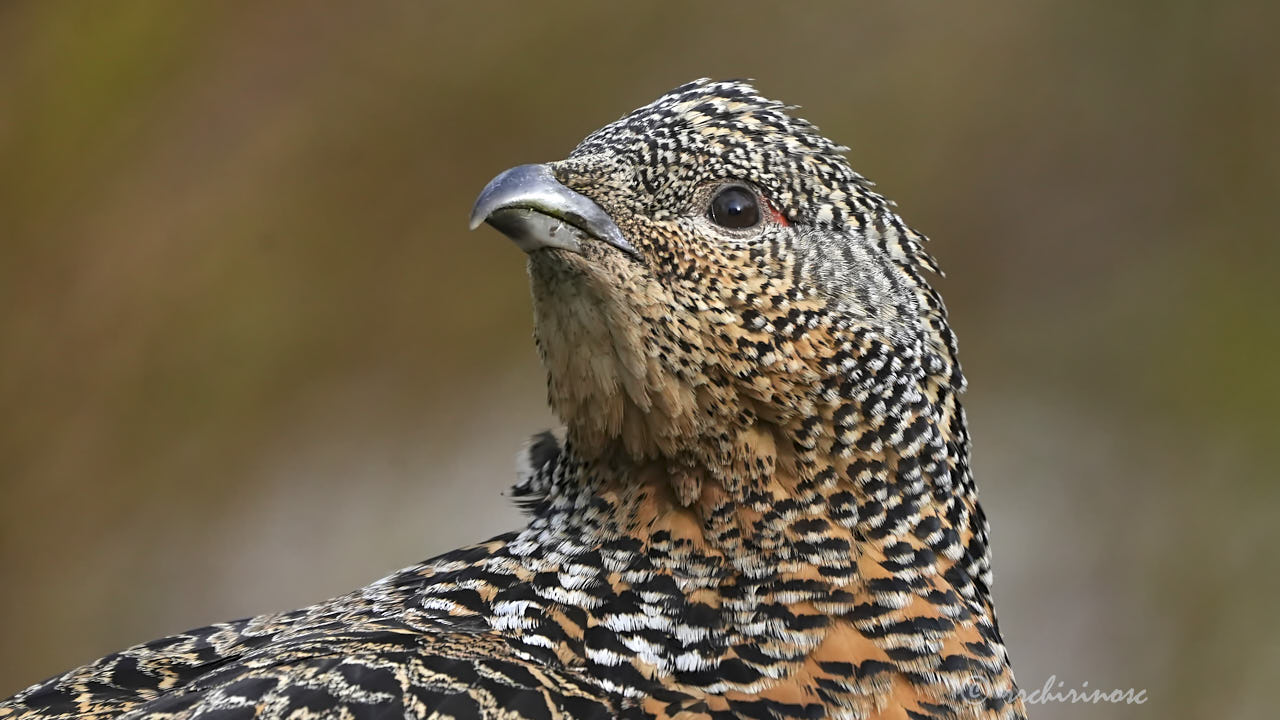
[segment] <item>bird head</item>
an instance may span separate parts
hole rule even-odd
[[[701,80],[686,84],[589,135],[565,160],[510,169],[492,180],[475,203],[471,227],[487,222],[514,240],[529,256],[537,345],[549,376],[549,400],[578,452],[588,456],[667,461],[671,466],[732,482],[770,471],[783,447],[806,447],[826,438],[825,450],[873,449],[902,438],[884,434],[919,415],[910,410],[962,384],[941,302],[924,277],[935,268],[916,235],[848,164],[840,147],[745,83]]]

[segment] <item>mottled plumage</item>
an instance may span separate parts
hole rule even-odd
[[[925,278],[937,269],[915,234],[815,128],[742,83],[697,81],[591,134],[565,161],[510,170],[484,190],[473,222],[487,220],[529,250],[537,345],[549,376],[549,401],[565,427],[536,437],[521,455],[516,496],[531,518],[525,529],[424,562],[353,593],[306,609],[204,628],[130,649],[32,687],[0,705],[0,720],[78,717],[334,718],[1012,718],[1025,716],[992,611],[987,530],[969,467],[969,439],[958,397],[965,385],[942,301]],[[725,188],[758,202],[759,218],[749,212],[726,224]]]

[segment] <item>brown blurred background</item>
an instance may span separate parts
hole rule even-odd
[[[586,4],[215,2],[6,2],[0,5],[0,695],[128,644],[220,619],[298,606],[356,587],[402,565],[512,527],[519,519],[500,493],[512,479],[513,455],[526,436],[551,424],[534,349],[522,254],[495,233],[464,228],[473,196],[494,173],[519,163],[561,158],[587,132],[696,76],[754,77],[765,94],[802,106],[925,234],[950,276],[940,283],[962,341],[979,484],[994,527],[998,607],[1020,680],[1030,690],[1054,675],[1068,687],[1148,689],[1145,706],[1038,705],[1036,718],[1266,717],[1280,670],[1280,631],[1267,613],[1277,605],[1277,482],[1280,225],[1280,51],[1275,4],[1172,2],[1010,2]]]

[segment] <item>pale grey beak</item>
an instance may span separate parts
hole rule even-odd
[[[597,203],[559,183],[546,165],[531,164],[518,166],[501,173],[487,184],[478,197],[471,213],[470,226],[473,230],[485,221],[509,237],[527,254],[545,248],[558,248],[574,252],[580,252],[580,242],[588,237],[595,238],[638,258],[638,254],[609,216]]]

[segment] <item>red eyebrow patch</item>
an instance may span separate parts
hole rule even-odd
[[[790,226],[790,223],[786,216],[780,211],[767,199],[765,199],[766,206],[774,220],[779,224],[783,226]]]

